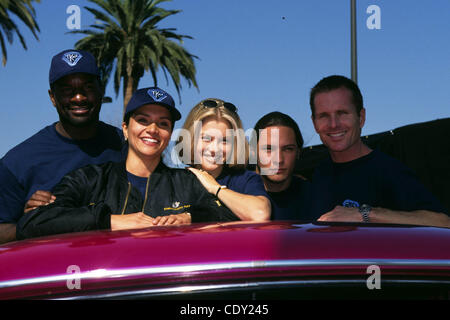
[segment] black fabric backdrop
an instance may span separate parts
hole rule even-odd
[[[377,148],[382,151],[401,161],[415,172],[418,178],[441,202],[447,209],[450,213],[450,118],[446,118],[427,122],[408,125],[389,131],[362,137],[362,140],[372,149]],[[305,147],[296,166],[296,173],[300,174],[309,179],[311,179],[314,169],[327,155],[327,149],[322,145]]]

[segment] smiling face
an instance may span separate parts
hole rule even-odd
[[[364,146],[360,138],[362,128],[365,121],[365,108],[362,109],[359,116],[353,103],[351,93],[347,88],[340,88],[326,92],[318,93],[314,99],[315,112],[312,118],[316,132],[320,135],[321,140],[328,149],[332,158],[336,162],[346,162],[358,158]]]
[[[130,118],[127,126],[126,122],[122,124],[123,132],[125,137],[128,141],[128,154],[127,161],[139,159],[144,160],[160,159],[162,153],[170,142],[170,139],[173,128],[172,129],[171,115],[167,108],[157,105],[143,105],[135,111]]]
[[[286,189],[289,185],[295,168],[295,164],[299,154],[299,149],[297,145],[295,134],[292,128],[284,126],[270,126],[261,130],[258,141],[258,168],[267,190],[276,192]]]
[[[49,90],[50,99],[57,110],[61,122],[75,127],[84,127],[98,122],[101,106],[103,94],[97,77],[89,74],[81,73],[75,73],[64,77],[56,81],[52,86],[52,90]]]
[[[211,117],[203,119],[202,126],[195,148],[195,156],[196,162],[200,162],[201,168],[216,177],[220,173],[227,158],[227,156],[231,154],[233,137],[230,135],[231,127],[227,120],[220,119],[222,120],[217,120]]]

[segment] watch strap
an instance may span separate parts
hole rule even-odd
[[[219,186],[215,195],[216,199],[217,198],[219,193],[222,189],[226,189],[228,187],[226,185],[223,185]]]
[[[370,205],[364,204],[359,207],[359,211],[362,216],[363,220],[363,222],[368,223],[370,222],[369,215],[371,211],[372,207]]]

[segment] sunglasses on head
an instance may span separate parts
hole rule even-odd
[[[208,99],[208,100],[203,101],[202,104],[205,107],[210,108],[214,108],[219,107],[223,105],[224,107],[232,112],[237,113],[237,108],[234,104],[227,102],[216,102],[218,101]]]

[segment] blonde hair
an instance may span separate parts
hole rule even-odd
[[[233,146],[231,155],[227,155],[227,159],[224,165],[235,169],[245,169],[248,163],[249,153],[248,143],[246,139],[241,120],[237,113],[225,107],[226,102],[216,98],[211,98],[205,99],[195,105],[188,115],[183,126],[184,132],[188,132],[189,136],[178,136],[176,143],[177,146],[181,146],[177,154],[180,160],[185,164],[200,168],[201,164],[194,163],[195,151],[194,146],[196,142],[196,124],[201,123],[207,118],[211,118],[217,121],[224,120],[228,122],[233,132]],[[217,107],[208,107],[203,104],[206,100],[211,100],[217,103]],[[190,154],[188,158],[184,153],[183,150],[190,150]],[[227,160],[231,158],[231,162]]]

